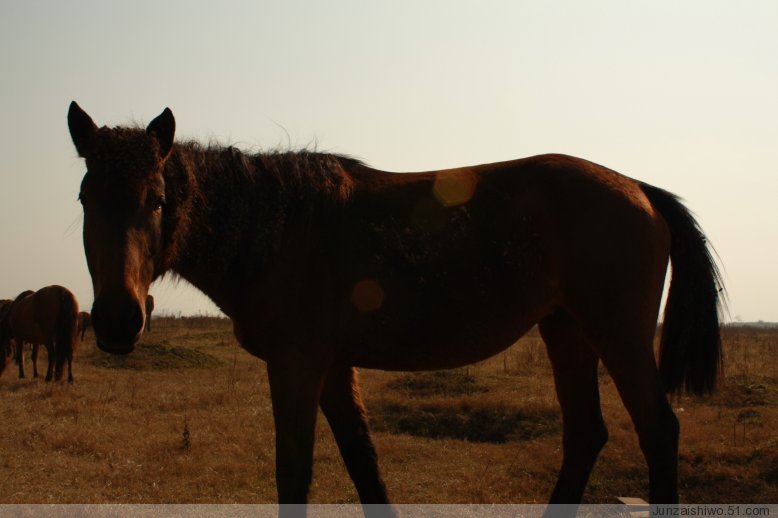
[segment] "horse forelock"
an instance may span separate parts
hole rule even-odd
[[[157,171],[160,163],[158,142],[144,130],[137,128],[118,127],[114,128],[102,127],[97,132],[86,161],[89,170],[110,175],[119,175],[140,180]]]

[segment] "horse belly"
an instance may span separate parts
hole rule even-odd
[[[469,322],[436,322],[426,326],[426,332],[418,335],[400,333],[390,337],[377,333],[372,337],[368,337],[356,347],[351,347],[340,351],[337,362],[358,367],[395,371],[414,371],[443,369],[459,367],[484,360],[508,348],[513,344],[534,325],[537,319],[517,317],[509,320],[473,320]]]
[[[346,246],[340,298],[340,340],[337,346],[343,362],[359,366],[392,370],[421,370],[456,367],[484,359],[510,346],[551,309],[558,280],[552,253],[544,236],[548,235],[546,218],[536,207],[537,199],[527,201],[513,197],[492,197],[490,203],[476,200],[468,206],[437,207],[438,212],[427,218],[391,216],[354,229],[352,238]]]
[[[356,366],[389,370],[425,370],[457,367],[485,359],[507,348],[554,308],[554,283],[543,268],[526,266],[523,270],[486,261],[476,268],[444,272],[436,279],[427,269],[420,269],[416,276],[383,274],[369,281],[374,292],[367,301],[361,301],[358,286],[352,293],[351,299],[344,310],[347,314],[338,347],[340,361]],[[382,300],[370,300],[371,296]]]

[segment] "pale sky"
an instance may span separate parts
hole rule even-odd
[[[81,208],[76,198],[85,167],[72,146],[65,120],[69,102],[75,99],[100,126],[148,122],[167,106],[174,110],[179,137],[218,141],[249,150],[315,145],[321,150],[351,154],[380,169],[408,171],[486,163],[557,151],[588,159],[683,196],[721,257],[732,319],[778,321],[778,229],[774,202],[778,189],[778,1],[622,1],[357,1],[133,2],[0,0],[0,299],[55,283],[70,287],[85,309],[91,307],[92,293],[81,241]],[[176,314],[218,313],[214,305],[190,286],[163,281],[151,287],[159,309]]]

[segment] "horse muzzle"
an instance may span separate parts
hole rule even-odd
[[[105,352],[113,354],[128,354],[134,350],[135,345],[142,333],[144,322],[144,311],[138,302],[132,299],[127,299],[118,303],[111,303],[106,299],[97,299],[93,305],[91,317],[98,348]]]

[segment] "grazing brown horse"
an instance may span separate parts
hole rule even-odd
[[[149,332],[151,331],[151,327],[152,313],[154,309],[154,298],[151,294],[147,294],[145,301],[145,311],[146,315],[145,320],[145,331]]]
[[[38,378],[37,365],[38,348],[41,343],[48,349],[48,366],[46,381],[50,381],[53,375],[56,380],[61,380],[65,361],[68,365],[68,381],[73,382],[72,361],[77,341],[77,324],[78,304],[72,293],[64,287],[53,285],[41,289],[36,292],[26,291],[18,295],[0,321],[0,343],[8,352],[12,338],[16,344],[16,356],[19,369],[19,377],[24,379],[24,361],[23,346],[25,342],[33,344],[32,358],[34,377]],[[3,361],[0,374],[6,365]]]
[[[94,290],[92,317],[99,347],[109,353],[130,354],[144,327],[144,301],[152,281],[171,269],[209,296],[233,320],[236,337],[244,348],[267,363],[276,430],[276,480],[280,503],[306,503],[310,483],[317,407],[323,409],[362,503],[388,502],[357,383],[355,367],[400,370],[451,369],[487,358],[508,347],[537,323],[550,356],[563,417],[563,462],[551,502],[579,502],[594,462],[607,439],[598,396],[598,361],[607,367],[632,418],[648,465],[650,498],[653,503],[677,502],[678,423],[665,392],[705,393],[713,390],[720,365],[719,274],[696,221],[674,195],[587,161],[563,155],[544,155],[507,162],[431,172],[400,174],[378,171],[347,157],[307,151],[248,155],[235,149],[174,141],[175,119],[168,108],[145,128],[100,127],[74,102],[67,116],[72,139],[87,168],[79,193],[84,210],[84,248]],[[659,367],[652,346],[668,260],[672,261],[673,275],[665,313]]]
[[[85,333],[87,329],[91,326],[91,321],[89,312],[82,311],[78,313],[78,317],[77,322],[78,332],[80,336],[80,339],[83,343]]]

